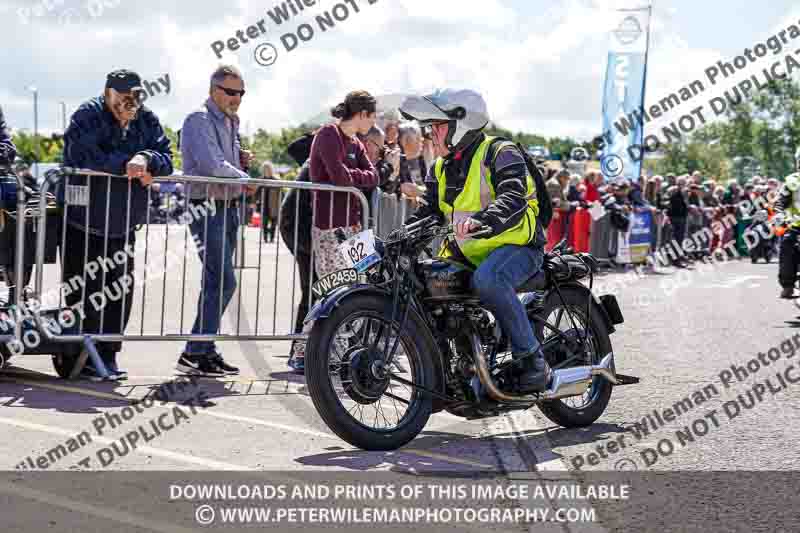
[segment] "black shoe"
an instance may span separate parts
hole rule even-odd
[[[94,382],[115,381],[119,379],[115,373],[108,369],[109,375],[105,378],[100,375],[91,360],[87,360],[87,362],[79,374],[79,378]]]
[[[549,384],[552,377],[552,371],[544,358],[543,354],[541,350],[535,354],[523,354],[515,358],[527,357],[527,360],[523,362],[524,373],[518,378],[518,387],[520,391],[524,393],[543,392]]]
[[[780,294],[780,298],[785,299],[794,299],[794,287],[784,287],[781,292]]]
[[[106,368],[108,376],[106,377],[102,377],[90,357],[87,357],[86,362],[78,377],[80,378],[94,382],[111,381],[116,381],[122,378],[108,365],[108,360],[104,354],[100,353],[100,356]],[[85,352],[84,348],[81,353]]]
[[[128,372],[124,370],[119,369],[117,365],[116,358],[116,352],[109,352],[107,353],[101,353],[101,357],[103,362],[107,369],[110,376],[117,380],[126,380],[128,377]]]
[[[216,361],[205,355],[192,355],[183,353],[176,364],[176,369],[181,372],[187,375],[216,378],[225,376],[225,371],[218,365]]]
[[[302,341],[293,341],[289,359],[287,363],[294,373],[304,375],[304,364],[306,343]]]
[[[233,366],[225,362],[221,354],[214,352],[207,357],[227,375],[238,375],[240,371],[239,368]]]

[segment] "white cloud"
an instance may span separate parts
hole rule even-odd
[[[121,3],[81,26],[60,26],[56,16],[39,18],[27,25],[0,23],[14,49],[0,58],[0,70],[6,78],[0,85],[0,100],[13,126],[31,127],[30,98],[23,86],[34,82],[41,88],[41,129],[60,127],[58,101],[66,100],[70,108],[101,92],[106,73],[115,68],[130,67],[151,80],[167,72],[172,82],[171,95],[158,95],[147,102],[167,124],[179,129],[184,117],[207,98],[209,73],[221,62],[235,63],[244,71],[248,93],[241,108],[243,123],[271,130],[296,124],[329,108],[351,90],[362,87],[377,94],[426,91],[435,86],[462,86],[484,91],[494,119],[507,128],[543,134],[589,138],[600,132],[602,95],[611,7],[645,3],[608,0],[569,0],[554,2],[526,2],[514,0],[381,0],[354,0],[361,10],[288,53],[282,48],[280,36],[304,21],[314,25],[314,16],[341,2],[327,0],[288,23],[276,27],[266,14],[279,0],[236,1],[231,3],[150,0]],[[692,46],[692,35],[686,33],[681,21],[692,14],[657,5],[654,11],[647,98],[650,103],[702,76],[705,68],[722,57],[721,51]],[[269,29],[257,42],[271,41],[279,50],[277,62],[272,67],[260,67],[253,58],[254,41],[217,59],[209,46],[213,41],[225,40],[263,18]],[[11,11],[30,2],[7,0],[6,7]],[[82,6],[82,0],[64,0],[64,6]],[[742,36],[745,45],[756,36]]]

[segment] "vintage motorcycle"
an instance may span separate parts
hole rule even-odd
[[[508,342],[492,314],[484,308],[471,289],[472,268],[453,261],[434,258],[429,245],[438,238],[452,238],[452,226],[442,226],[434,216],[400,228],[381,243],[369,229],[341,243],[339,247],[355,268],[336,272],[318,281],[312,289],[318,300],[306,318],[304,331],[309,333],[305,365],[307,387],[315,407],[330,429],[348,443],[365,450],[393,450],[405,445],[423,430],[431,414],[442,410],[467,419],[477,419],[538,406],[546,417],[562,427],[590,426],[605,411],[614,385],[637,383],[638,378],[616,374],[610,335],[624,320],[614,295],[595,297],[590,290],[597,263],[589,253],[569,254],[562,240],[546,257],[541,271],[517,290],[554,373],[546,391],[527,395],[516,390],[520,364],[512,358]],[[578,281],[589,277],[589,288]]]

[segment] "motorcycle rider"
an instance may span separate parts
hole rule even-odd
[[[534,333],[524,307],[518,298],[515,289],[537,273],[543,265],[545,236],[537,220],[539,211],[534,182],[528,171],[523,155],[513,143],[495,139],[482,133],[489,121],[486,103],[481,95],[471,90],[444,89],[425,96],[411,96],[399,108],[405,119],[418,121],[424,133],[431,136],[437,158],[426,179],[425,205],[405,223],[410,223],[433,215],[454,225],[455,241],[450,240],[442,256],[476,267],[473,277],[473,287],[483,303],[492,311],[511,343],[513,359],[518,362],[518,387],[521,392],[543,391],[550,381],[551,370],[544,358],[541,346]],[[485,226],[491,229],[491,237],[478,239],[469,236]]]
[[[786,177],[785,181],[775,205],[776,212],[775,225],[780,225],[785,222],[790,226],[781,240],[780,248],[779,282],[782,287],[780,297],[786,299],[794,298],[794,288],[798,264],[800,264],[800,250],[798,250],[798,236],[800,232],[800,194],[798,190],[800,186],[800,146],[795,153],[795,168],[796,172]]]

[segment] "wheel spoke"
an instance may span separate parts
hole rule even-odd
[[[576,352],[569,353],[563,361],[555,361],[551,368],[555,370],[577,366],[596,364],[599,359],[598,354],[598,341],[585,314],[585,308],[565,305],[559,305],[545,314],[541,315],[532,323],[536,329],[542,327],[543,348],[551,349],[557,344],[570,338],[580,343]],[[592,383],[582,395],[559,399],[564,405],[576,410],[585,408],[593,402],[598,392],[594,379]],[[563,320],[566,313],[568,320]]]
[[[382,408],[382,398],[383,397],[379,398],[376,404],[376,411],[378,411],[386,423],[386,428],[391,427],[391,425],[385,415]]]
[[[402,333],[388,323],[388,318],[378,313],[370,311],[357,311],[342,321],[332,335],[328,349],[328,377],[336,397],[348,417],[374,431],[392,431],[404,424],[419,398],[416,393],[417,375],[419,353],[408,349],[415,340],[408,332]],[[392,365],[388,369],[388,383],[379,381],[372,375],[370,359],[381,356],[384,350],[396,346]]]
[[[556,330],[560,331],[560,324],[564,313],[564,309],[563,307],[559,307],[558,309],[558,313],[556,319],[554,327]]]
[[[392,399],[392,401],[397,401],[401,403],[403,403],[410,406],[410,402],[404,398],[401,398],[401,397],[391,393],[392,392],[384,392],[383,395],[387,397]]]

